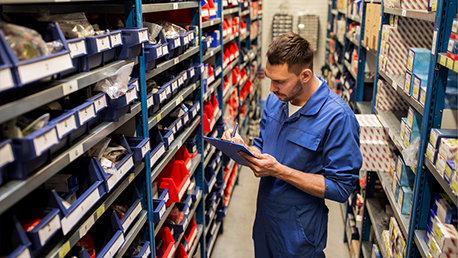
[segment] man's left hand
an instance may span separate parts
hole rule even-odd
[[[277,177],[280,171],[279,170],[281,164],[272,156],[268,154],[256,154],[257,158],[253,157],[250,155],[242,151],[238,153],[247,163],[253,172],[256,177],[261,177],[270,176]]]

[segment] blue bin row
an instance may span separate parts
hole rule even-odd
[[[5,139],[0,141],[0,148],[8,153],[8,159],[0,163],[0,184],[8,180],[25,180],[30,173],[41,166],[51,161],[51,156],[65,147],[71,147],[75,140],[85,134],[89,133],[91,127],[104,121],[109,122],[116,122],[121,117],[130,111],[130,104],[138,98],[136,88],[136,84],[130,84],[127,93],[117,99],[111,99],[104,93],[94,93],[94,96],[86,99],[77,97],[70,99],[62,99],[58,101],[62,107],[63,111],[40,109],[29,112],[26,116],[33,118],[37,118],[45,113],[49,113],[51,118],[48,125],[22,138]]]
[[[79,189],[74,193],[78,196],[71,205],[62,199],[63,195],[54,190],[38,189],[23,199],[0,217],[1,230],[0,254],[11,258],[21,256],[24,252],[29,253],[31,257],[52,240],[54,236],[58,237],[57,233],[61,231],[65,236],[103,196],[107,192],[108,186],[101,173],[97,168],[93,158],[80,158],[64,169],[64,173],[71,173],[78,176]],[[103,216],[92,226],[93,221],[86,225],[92,227],[88,232],[95,242],[104,239],[112,239],[103,246],[96,244],[97,257],[103,257],[111,250],[113,255],[123,242],[123,235],[129,228],[142,209],[141,196],[135,185],[131,183],[121,194],[113,204],[130,207],[122,217],[112,214],[111,210],[105,212]],[[84,227],[79,231],[83,236],[86,232],[81,233]]]
[[[60,40],[63,44],[62,50],[47,56],[42,56],[27,60],[19,60],[10,47],[2,32],[0,32],[0,77],[2,78],[0,91],[22,86],[56,74],[58,78],[65,75],[75,73],[86,72],[93,68],[105,65],[107,63],[114,60],[130,60],[134,57],[140,55],[142,47],[142,43],[148,42],[148,28],[121,28],[111,31],[106,34],[83,38],[76,38],[66,39],[60,29],[56,22],[39,22],[28,27],[35,30],[42,35],[43,39],[48,42]]]

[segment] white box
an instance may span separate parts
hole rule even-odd
[[[449,138],[442,138],[441,141],[439,149],[439,153],[448,161],[454,161],[456,155],[458,150],[458,141],[457,139]]]
[[[446,167],[446,161],[444,157],[439,153],[437,154],[436,167],[436,168],[439,173],[443,178],[444,174]]]
[[[447,224],[438,223],[435,228],[434,231],[434,237],[436,241],[436,243],[443,253],[452,254],[456,254],[458,251],[458,233],[454,227],[453,225]]]

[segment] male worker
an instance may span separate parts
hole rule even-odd
[[[254,146],[246,146],[257,158],[252,157],[243,152],[239,153],[246,161],[256,177],[261,177],[258,195],[256,217],[253,228],[255,254],[256,258],[281,257],[325,257],[323,251],[326,246],[327,236],[328,211],[324,198],[340,202],[345,202],[354,189],[356,180],[362,163],[362,158],[359,148],[358,123],[353,113],[345,102],[329,88],[324,80],[313,73],[313,51],[309,42],[297,34],[287,33],[277,38],[271,43],[267,52],[266,75],[271,81],[270,94],[267,98],[260,123],[260,136],[254,140]],[[231,141],[246,145],[238,133]],[[223,139],[231,139],[232,129],[223,134]]]

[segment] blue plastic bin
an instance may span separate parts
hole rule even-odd
[[[126,233],[129,228],[134,220],[135,220],[142,210],[142,198],[138,190],[135,186],[135,184],[130,184],[128,188],[122,192],[120,196],[115,201],[118,205],[127,206],[129,207],[128,211],[125,213],[120,221],[124,233]]]
[[[163,139],[161,132],[156,128],[158,127],[154,127],[149,131],[150,143],[151,147],[150,156],[150,166],[153,167],[153,166],[165,152],[167,146],[165,145],[164,138]]]
[[[0,229],[1,227],[0,236],[0,256],[10,258],[33,257],[32,253],[30,249],[31,243],[26,234],[22,228],[16,217],[9,214],[3,214],[0,218]]]
[[[149,137],[125,137],[128,144],[133,154],[133,159],[136,167],[137,166],[143,161],[143,159],[147,152],[151,150],[151,146]]]
[[[206,169],[205,167],[204,185],[204,193],[207,194],[211,192],[216,182],[216,176],[215,172],[211,167],[207,167]]]
[[[117,252],[124,242],[124,236],[121,224],[116,214],[113,210],[107,210],[97,221],[87,233],[92,237],[94,243],[96,258],[109,258],[114,257]]]
[[[181,40],[180,36],[177,35],[177,36],[170,38],[166,38],[166,39],[168,43],[168,50],[170,58],[172,58],[176,57],[180,54],[180,50],[179,48],[181,45]]]
[[[8,44],[5,39],[2,31],[0,31],[0,92],[6,90],[16,87],[16,83],[13,74],[14,74],[13,69],[12,71],[13,66],[12,62],[9,56],[6,51],[6,46],[8,46]]]
[[[164,142],[165,148],[168,148],[172,143],[175,138],[172,130],[159,130],[162,136]]]
[[[157,65],[157,60],[161,57],[163,56],[163,46],[160,44],[155,44],[145,43],[144,47],[145,61],[145,72],[149,74],[150,70],[155,69]]]
[[[72,60],[73,68],[64,72],[63,71],[60,75],[61,77],[72,74],[84,72],[86,69],[87,65],[86,60],[87,55],[86,40],[85,38],[69,38],[71,39],[67,39],[68,46],[70,51],[70,55]]]
[[[102,66],[114,59],[114,52],[111,47],[110,34],[106,32],[106,34],[92,36],[90,37],[86,37],[86,43],[87,55],[85,59],[84,71],[88,72],[90,70],[97,67]]]
[[[59,40],[63,43],[63,47],[61,51],[45,56],[37,57],[32,59],[20,61],[9,46],[9,44],[4,47],[14,67],[13,72],[17,86],[21,86],[65,71],[73,68],[73,66],[67,42],[56,22],[38,22],[30,26],[30,28],[35,30],[42,35],[43,39],[47,42]]]
[[[13,150],[12,139],[9,138],[4,140],[0,141],[0,153],[2,153],[2,156],[0,160],[0,184],[1,186],[3,182],[7,181],[8,177],[7,169],[8,165],[14,162],[15,162],[15,156]]]
[[[103,112],[102,111],[106,109],[108,106],[107,98],[109,98],[105,93],[101,92],[85,100],[90,102],[93,101],[94,103],[94,109],[96,114],[95,118],[88,121],[88,126],[89,128],[93,126],[102,122],[103,122]]]
[[[120,117],[124,116],[126,113],[130,112],[130,104],[135,100],[138,98],[136,89],[136,85],[129,85],[128,89],[126,93],[120,97],[116,99],[112,99],[109,97],[107,97],[108,108],[104,114],[103,119],[104,121],[109,122],[118,122]]]
[[[150,247],[150,242],[148,241],[141,241],[142,247],[136,256],[127,256],[127,255],[124,257],[137,258],[149,257],[151,252]]]
[[[106,63],[113,60],[117,60],[118,58],[117,54],[121,51],[123,45],[122,36],[122,31],[120,30],[113,30],[108,33],[109,34],[110,42],[111,49],[105,52],[104,53],[104,62]]]
[[[217,216],[216,221],[221,222],[223,219],[227,214],[227,210],[228,206],[226,206],[222,205],[222,207],[218,209],[217,210]]]
[[[165,214],[167,209],[166,204],[167,203],[162,200],[153,200],[153,223],[157,223],[157,222],[161,221],[161,220]]]
[[[121,49],[117,51],[118,59],[123,60],[131,60],[135,57],[140,55],[142,47],[142,43],[146,43],[149,42],[148,28],[119,28],[122,32],[122,39],[123,45]]]
[[[66,110],[70,112],[74,112],[77,124],[77,129],[72,131],[70,134],[69,139],[70,144],[76,139],[82,135],[89,133],[89,122],[97,117],[95,110],[94,100],[68,100],[64,99],[60,101],[60,103],[65,111]]]

